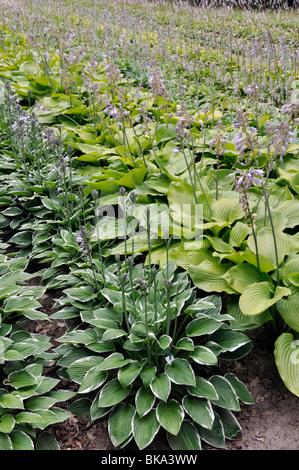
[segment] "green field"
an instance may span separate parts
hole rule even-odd
[[[245,385],[233,373],[219,374],[219,363],[238,360],[250,353],[252,344],[247,334],[263,325],[272,337],[275,362],[281,380],[290,392],[299,397],[299,135],[299,11],[288,7],[268,8],[242,8],[205,2],[200,6],[175,1],[19,0],[0,2],[0,450],[58,449],[58,442],[45,428],[78,415],[87,415],[90,423],[106,418],[112,445],[124,449],[132,440],[140,450],[148,448],[162,428],[171,450],[200,450],[206,443],[216,448],[225,448],[226,439],[238,439],[242,431],[234,413],[240,410],[240,403],[255,405]],[[39,333],[31,325],[64,324],[64,334],[58,337]],[[44,300],[51,298],[55,312],[49,316]]]

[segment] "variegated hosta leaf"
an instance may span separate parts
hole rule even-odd
[[[110,438],[114,446],[116,447],[123,443],[130,435],[132,432],[132,420],[134,416],[136,410],[132,405],[128,405],[124,403],[119,403],[113,410],[109,416],[108,423],[108,430]]]
[[[153,440],[159,430],[160,426],[156,416],[156,410],[153,409],[143,417],[139,417],[138,413],[136,411],[133,421],[133,432],[134,438],[139,450],[146,448]]]
[[[173,450],[185,451],[196,450],[201,450],[201,442],[199,434],[195,426],[187,419],[182,422],[180,430],[177,435],[172,435],[174,434],[167,433],[167,439],[170,446]]]
[[[182,406],[175,400],[173,399],[166,403],[161,401],[156,408],[156,415],[158,420],[160,424],[165,430],[174,435],[177,435],[180,429],[185,414]]]

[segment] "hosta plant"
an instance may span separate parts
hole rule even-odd
[[[60,383],[60,379],[46,375],[45,370],[49,366],[52,356],[48,351],[53,347],[47,336],[26,331],[26,321],[47,318],[45,314],[38,310],[41,306],[37,299],[42,297],[45,289],[43,287],[26,285],[25,282],[33,276],[24,270],[29,262],[26,258],[14,258],[9,261],[5,255],[1,255],[0,272],[0,292],[2,306],[0,312],[0,450],[32,450],[39,447],[44,449],[50,446],[59,447],[54,438],[49,433],[43,434],[39,442],[39,436],[41,431],[51,424],[62,422],[69,418],[71,414],[57,406],[57,403],[67,400],[75,394],[66,390],[52,390]]]
[[[133,266],[128,262],[121,265],[117,282],[108,282],[107,287],[101,290],[106,302],[97,308],[80,311],[82,322],[59,339],[64,356],[58,361],[61,367],[60,375],[78,383],[78,394],[84,396],[76,401],[78,410],[88,404],[88,412],[91,422],[104,416],[108,417],[108,427],[111,440],[114,445],[123,447],[134,438],[139,449],[144,449],[151,443],[161,428],[165,429],[169,444],[172,448],[181,450],[200,449],[202,440],[216,447],[225,447],[225,439],[241,438],[241,429],[233,413],[240,410],[239,400],[252,404],[252,399],[244,384],[233,374],[220,375],[219,361],[242,357],[251,350],[250,340],[242,333],[233,330],[228,324],[229,316],[221,313],[221,297],[212,295],[201,299],[195,299],[195,291],[190,285],[187,274],[177,272],[172,262],[160,271],[145,269],[141,264]]]

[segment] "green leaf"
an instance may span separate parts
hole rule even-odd
[[[260,272],[255,266],[246,263],[242,263],[232,267],[223,276],[231,287],[236,291],[243,294],[244,289],[249,285],[256,282],[270,281],[272,279],[265,274]]]
[[[139,375],[144,365],[145,359],[141,364],[137,361],[132,362],[126,365],[118,371],[118,379],[124,388],[125,387],[129,385],[134,382],[134,381]]]
[[[98,407],[103,408],[112,406],[117,404],[125,399],[129,394],[131,390],[131,386],[124,388],[122,386],[118,380],[114,379],[109,382],[101,389],[98,402]]]
[[[124,356],[120,353],[114,352],[116,353],[113,353],[102,361],[98,366],[97,369],[98,371],[103,370],[110,370],[119,368],[123,367],[132,361],[129,359],[124,359]]]
[[[157,131],[155,135],[156,142],[159,143],[164,141],[171,140],[176,138],[176,134],[174,126],[170,124],[163,124],[165,123],[158,125]]]
[[[222,329],[215,332],[210,338],[210,340],[216,343],[222,347],[222,351],[234,351],[244,345],[250,342],[249,338],[242,333],[233,330],[227,329]]]
[[[198,265],[191,265],[186,269],[196,287],[207,292],[219,292],[236,293],[229,285],[224,277],[224,275],[227,271],[231,265],[226,266],[219,263],[214,262],[206,260],[202,262]]]
[[[232,373],[226,373],[224,377],[229,381],[233,388],[238,398],[244,403],[249,404],[253,404],[254,402],[252,398],[245,385]]]
[[[77,287],[66,289],[64,291],[65,295],[66,293],[70,299],[75,300],[82,302],[87,302],[95,298],[97,296],[96,295],[93,288],[88,286],[80,286],[82,287]]]
[[[140,374],[141,377],[143,382],[144,387],[148,387],[153,379],[156,375],[156,367],[154,366],[148,367],[150,366],[144,366]]]
[[[224,429],[221,421],[216,412],[215,415],[213,425],[211,429],[208,429],[196,424],[196,428],[202,440],[203,440],[210,445],[217,448],[221,448],[225,449],[226,447],[225,442],[225,438]]]
[[[43,431],[38,437],[36,443],[36,450],[60,450],[60,447],[54,435],[49,432],[45,431]]]
[[[114,446],[116,447],[123,443],[132,433],[132,421],[135,413],[135,409],[132,405],[128,405],[124,403],[121,403],[117,405],[109,416],[108,423],[108,428],[109,436]]]
[[[242,438],[242,430],[237,420],[231,411],[218,407],[215,406],[215,410],[221,422],[223,429],[224,434],[226,439],[241,440]]]
[[[56,403],[56,400],[53,398],[42,396],[37,396],[39,397],[34,397],[27,400],[26,403],[26,409],[33,411],[41,409],[48,409]]]
[[[229,244],[233,247],[239,247],[241,244],[251,232],[251,228],[247,225],[241,222],[236,222],[233,226],[230,232],[229,239]]]
[[[194,396],[186,395],[183,399],[182,403],[185,410],[188,415],[198,424],[205,428],[211,429],[213,425],[214,419],[214,413],[211,405],[209,401],[205,398],[201,398]]]
[[[88,393],[100,387],[106,380],[109,374],[105,371],[99,371],[97,370],[97,366],[95,366],[88,371],[84,377],[84,378],[79,388],[77,393]]]
[[[6,434],[2,432],[0,432],[0,451],[5,450],[13,450],[12,443],[10,437]]]
[[[150,388],[146,388],[142,387],[138,391],[135,398],[135,403],[137,411],[140,417],[144,416],[153,408],[155,401],[155,396],[152,392]]]
[[[299,398],[299,347],[298,340],[294,340],[293,334],[289,333],[282,333],[277,339],[275,343],[274,355],[276,364],[279,374],[285,385],[287,389],[291,391],[295,395]]]
[[[15,420],[13,416],[9,414],[4,414],[0,419],[0,433],[10,433],[13,429],[15,425]]]
[[[234,389],[230,383],[227,379],[223,377],[218,375],[213,375],[209,380],[214,387],[217,393],[219,398],[216,400],[210,400],[215,404],[221,407],[234,411],[240,411],[240,408],[237,396]]]
[[[218,365],[218,363],[217,356],[208,348],[204,346],[198,346],[193,350],[195,351],[190,354],[190,358],[194,360],[196,363],[206,365],[214,365],[214,366]]]
[[[4,408],[13,409],[24,409],[23,401],[19,396],[12,394],[3,394],[0,398],[0,407]]]
[[[188,420],[184,420],[181,425],[180,430],[176,436],[171,434],[167,434],[167,439],[170,446],[173,450],[186,451],[197,450],[201,450],[201,442],[200,437],[194,425]]]
[[[159,403],[156,409],[156,415],[159,422],[162,427],[168,432],[174,435],[177,435],[180,429],[182,422],[184,418],[184,411],[180,404],[176,400],[172,399],[168,403],[162,402]]]
[[[23,387],[26,387],[37,384],[37,379],[33,375],[29,373],[25,370],[19,370],[21,371],[16,371],[9,374],[8,378],[12,387],[16,389]]]
[[[257,238],[258,254],[267,259],[271,263],[276,267],[275,244],[274,246],[273,234],[271,228],[265,227],[257,232]],[[277,248],[278,256],[278,264],[280,265],[283,261],[285,257],[289,252],[290,246],[287,235],[278,229],[274,230]],[[256,254],[256,249],[253,236],[252,234],[247,240],[248,246],[253,253]]]
[[[13,449],[14,450],[24,450],[22,451],[34,450],[34,444],[31,438],[24,432],[20,430],[15,430],[11,432],[10,437],[12,443]]]
[[[299,295],[299,288],[291,288],[291,293],[288,297],[284,299],[280,299],[276,304],[277,311],[279,312],[283,319],[286,324],[295,331],[299,333],[299,317],[298,313]]]
[[[213,385],[207,380],[201,377],[196,376],[196,385],[193,387],[189,386],[188,385],[187,390],[190,395],[196,396],[201,398],[205,398],[209,400],[216,400],[219,398],[217,393]]]
[[[239,307],[243,314],[248,315],[257,315],[267,310],[279,300],[288,295],[292,293],[288,288],[279,286],[274,290],[273,284],[269,282],[258,282],[250,285],[245,288],[239,300]]]
[[[83,381],[86,375],[90,369],[97,366],[101,363],[103,362],[103,358],[99,356],[87,356],[89,357],[84,357],[75,361],[68,367],[67,372],[70,378],[75,382],[81,384]]]
[[[222,326],[222,322],[214,319],[203,314],[202,314],[188,324],[186,328],[186,333],[188,337],[194,337],[213,333],[214,332]]]
[[[38,423],[43,422],[43,420],[41,416],[39,414],[31,412],[24,411],[19,413],[16,416],[16,421],[18,424],[21,423]]]
[[[231,225],[232,225],[234,221],[240,219],[244,217],[244,213],[242,207],[242,206],[239,202],[238,198],[231,198],[231,199],[222,197],[224,198],[219,199],[213,203],[212,208],[212,219],[218,222],[226,222]]]
[[[171,364],[167,364],[165,367],[165,371],[170,380],[176,384],[195,386],[196,382],[194,372],[187,360],[183,359],[174,359]]]
[[[154,395],[158,397],[160,399],[166,402],[170,393],[171,389],[171,383],[169,378],[166,373],[162,373],[160,376],[156,376],[150,383],[150,387]]]
[[[159,430],[160,426],[156,416],[156,411],[153,409],[143,417],[140,417],[136,412],[133,421],[133,432],[134,438],[139,449],[139,451],[147,447],[153,440]]]

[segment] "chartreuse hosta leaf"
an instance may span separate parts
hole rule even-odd
[[[271,277],[264,273],[260,272],[256,267],[250,264],[246,263],[242,263],[232,267],[226,272],[223,276],[231,287],[237,292],[242,293],[247,286],[251,284],[256,282],[271,281]]]
[[[239,306],[243,314],[248,315],[257,315],[267,310],[273,305],[284,297],[289,295],[292,292],[286,287],[279,286],[275,288],[271,282],[264,281],[266,282],[256,282],[252,284],[247,286],[240,297],[239,302]]]
[[[258,254],[265,258],[275,266],[277,265],[276,260],[274,239],[273,238],[273,234],[271,228],[265,227],[257,232],[257,238]],[[278,260],[279,266],[284,260],[285,256],[289,253],[290,247],[289,239],[285,233],[280,230],[274,230],[277,250]],[[256,249],[254,241],[253,235],[250,235],[247,241],[249,247],[252,252],[256,254]]]
[[[224,277],[224,275],[228,270],[231,265],[226,266],[226,265],[206,260],[202,262],[198,265],[190,265],[187,269],[187,271],[196,287],[197,287],[207,292],[220,292],[235,293],[234,289],[231,288]]]
[[[298,313],[299,293],[299,288],[294,286],[290,288],[291,292],[289,296],[278,301],[276,305],[277,310],[282,317],[285,323],[294,331],[299,332],[299,317]]]
[[[299,341],[290,333],[282,333],[277,339],[275,343],[274,355],[276,364],[279,374],[283,381],[286,387],[295,395],[299,398]]]

